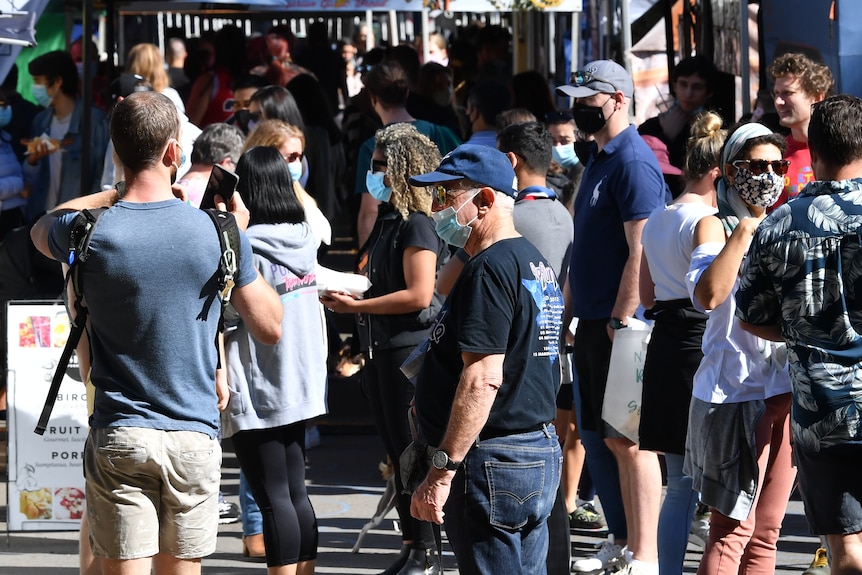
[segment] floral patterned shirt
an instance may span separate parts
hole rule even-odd
[[[760,225],[753,239],[737,295],[737,317],[744,322],[759,326],[778,325],[788,345],[791,379],[793,384],[792,427],[795,446],[811,451],[849,443],[862,443],[862,248],[862,179],[814,182],[804,188],[797,198],[779,207]]]

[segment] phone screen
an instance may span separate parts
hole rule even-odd
[[[230,201],[238,183],[239,179],[237,175],[219,165],[214,165],[200,204],[200,209],[214,208],[216,207],[214,199],[216,195],[221,196],[229,206]]]

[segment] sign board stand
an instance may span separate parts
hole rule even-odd
[[[41,436],[34,432],[58,361],[71,329],[63,302],[10,301],[7,306],[7,328],[8,362],[7,385],[8,448],[7,531],[47,531],[78,530],[84,509],[83,451],[88,432],[88,423],[85,388],[78,371],[76,357],[71,361],[45,434]]]

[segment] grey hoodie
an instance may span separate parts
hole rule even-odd
[[[309,419],[326,413],[326,347],[315,276],[318,242],[307,223],[295,224],[257,224],[246,230],[254,252],[255,265],[265,280],[279,293],[284,309],[281,340],[273,346],[263,344],[254,339],[231,308],[225,318],[230,328],[225,339],[230,397],[228,409],[222,414],[222,435],[227,437],[244,430],[273,428]]]

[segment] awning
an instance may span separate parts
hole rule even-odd
[[[36,18],[35,12],[16,12],[10,13],[4,12],[0,12],[0,44],[9,44],[18,46],[27,47],[36,45],[34,30]]]

